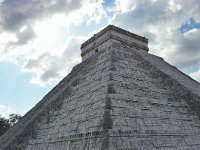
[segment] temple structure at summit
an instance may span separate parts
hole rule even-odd
[[[95,54],[97,52],[103,50],[109,45],[116,42],[130,47],[133,48],[133,47],[138,50],[143,50],[147,52],[149,51],[148,46],[148,39],[122,29],[112,25],[110,25],[98,33],[96,34],[81,45],[81,55],[83,60],[84,60]]]
[[[56,86],[35,106],[21,119],[3,135],[0,138],[0,150],[86,150],[186,150],[200,150],[200,84],[180,71],[175,67],[166,62],[160,57],[150,54],[148,46],[148,39],[112,25],[109,25],[101,31],[82,44],[81,49],[82,62],[74,67],[70,73]]]

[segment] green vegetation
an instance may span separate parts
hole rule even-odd
[[[5,118],[0,116],[0,136],[4,134],[10,127],[18,121],[21,117],[19,114],[10,114],[8,119]]]

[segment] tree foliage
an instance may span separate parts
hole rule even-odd
[[[11,124],[12,125],[18,121],[21,117],[19,114],[10,114],[9,117],[9,121]]]
[[[0,136],[9,129],[11,125],[8,119],[6,119],[2,117],[0,117]]]
[[[0,116],[0,136],[4,134],[10,127],[18,121],[21,117],[19,114],[10,114],[8,119],[5,118]]]

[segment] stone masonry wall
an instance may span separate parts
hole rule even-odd
[[[193,94],[188,89],[169,76],[165,74],[139,55],[137,50],[118,44],[113,45],[113,52],[114,70],[112,76],[113,93],[110,95],[111,99],[111,117],[113,121],[112,130],[109,130],[110,141],[109,144],[109,149],[162,149],[166,150],[177,149],[200,149],[200,123],[198,115],[195,109],[192,108],[190,102],[196,101],[200,101],[199,96],[189,98],[185,95]]]
[[[185,82],[194,83],[197,88],[199,84],[195,82],[189,82],[189,78],[184,78],[178,73],[181,79],[177,79],[170,73],[161,69],[152,60],[154,56],[148,54],[144,54],[135,49],[119,43],[112,42],[103,49],[76,66],[68,76],[63,80],[38,104],[28,113],[12,128],[1,137],[0,142],[0,148],[8,150],[41,150],[45,149],[52,150],[84,150],[88,149],[95,150],[114,150],[118,149],[123,150],[131,149],[138,150],[144,150],[148,149],[155,150],[159,149],[166,150],[176,150],[178,149],[185,150],[189,149],[196,150],[200,149],[200,134],[199,103],[200,99],[196,91],[192,89],[191,85],[184,85]],[[168,71],[172,68],[170,65],[164,64]],[[161,66],[165,62],[159,61]]]

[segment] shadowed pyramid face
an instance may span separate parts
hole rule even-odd
[[[147,53],[143,50],[139,50],[135,48],[115,40],[107,40],[98,47],[99,50],[87,58],[80,64],[74,67],[71,73],[65,78],[51,91],[45,96],[43,100],[22,118],[23,119],[2,136],[0,143],[1,149],[13,149],[39,150],[37,149],[60,150],[72,150],[89,149],[93,150],[106,149],[168,149],[200,149],[200,124],[198,111],[200,98],[200,85],[167,63],[162,59]]]

